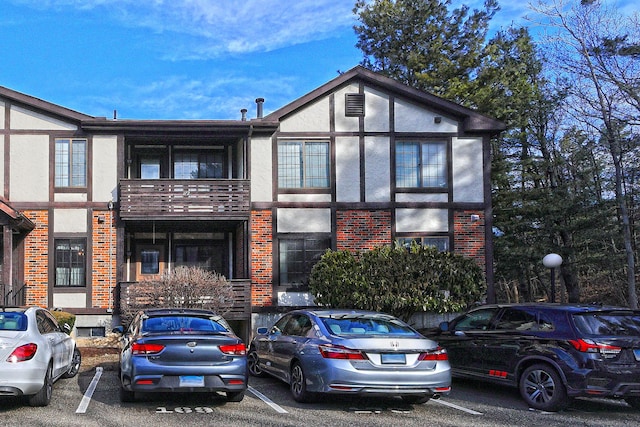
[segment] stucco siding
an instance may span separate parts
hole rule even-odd
[[[396,99],[394,104],[395,112],[395,130],[398,132],[448,132],[457,133],[458,129],[458,122],[454,120],[428,110],[401,99]],[[435,123],[435,117],[441,117],[441,123]]]
[[[101,202],[115,201],[117,198],[117,136],[101,136],[93,138],[93,176],[100,179],[93,179],[93,200]]]
[[[482,138],[454,138],[452,146],[453,168],[453,196],[454,202],[483,202],[483,145]]]
[[[346,138],[336,138],[336,200],[339,202],[358,202],[360,199],[360,166],[359,138],[355,137],[348,137]]]
[[[0,129],[4,129],[5,127],[5,103],[1,101],[0,102]]]
[[[25,201],[40,202],[49,200],[49,137],[46,135],[12,135],[10,138],[10,156],[11,160],[10,181],[10,197],[11,201]]]
[[[448,232],[448,211],[445,209],[396,209],[396,232]]]
[[[330,129],[329,97],[323,97],[317,101],[297,111],[293,114],[282,121],[280,127],[281,132],[328,132]]]
[[[366,202],[386,202],[390,200],[390,143],[388,137],[367,137],[365,140],[365,186]]]
[[[359,93],[359,85],[350,85],[335,92],[334,100],[335,106],[335,130],[338,132],[354,132],[359,130],[359,117],[347,117],[345,114],[345,108],[346,104],[345,99],[345,94],[350,93]]]
[[[310,203],[326,203],[331,202],[331,194],[278,194],[278,201],[285,202]]]
[[[365,108],[364,127],[366,132],[389,132],[389,99],[387,94],[380,92],[368,87],[365,87]]]
[[[54,209],[54,233],[87,233],[87,211],[84,209]]]
[[[259,202],[272,201],[272,144],[270,138],[258,138],[254,137],[251,141],[251,164],[250,168],[251,174],[251,198],[252,202]]]
[[[313,208],[282,208],[277,210],[277,232],[281,233],[294,232],[304,232],[308,233],[319,232],[331,232],[331,212],[329,209]]]
[[[15,106],[11,106],[11,129],[18,129],[22,130],[26,129],[31,130],[75,130],[78,128],[73,124],[64,122],[38,113]]]

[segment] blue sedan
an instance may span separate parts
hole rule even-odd
[[[207,392],[212,393],[225,392],[227,401],[238,402],[243,399],[247,386],[246,345],[235,334],[223,318],[212,311],[195,309],[149,309],[138,312],[125,333],[123,326],[113,330],[123,333],[120,360],[120,397],[123,402],[134,401],[137,392]]]
[[[392,316],[375,312],[344,310],[295,310],[283,316],[270,328],[259,328],[257,336],[252,340],[248,355],[249,372],[256,377],[268,374],[289,384],[293,398],[300,402],[310,402],[319,393],[397,396],[410,403],[422,403],[449,393],[451,388],[450,367],[446,351],[435,342],[421,335],[407,324]]]

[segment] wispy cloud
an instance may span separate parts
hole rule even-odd
[[[145,28],[157,35],[169,35],[175,38],[163,37],[163,42],[174,45],[164,47],[171,59],[208,59],[227,54],[240,54],[267,51],[329,37],[337,30],[352,26],[354,22],[353,0],[165,0],[13,0],[18,3],[40,10],[54,9],[72,11],[77,14],[97,15],[131,28]]]

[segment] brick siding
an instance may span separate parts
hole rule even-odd
[[[483,211],[467,210],[454,212],[454,252],[473,259],[485,270],[486,265],[485,252],[485,219]],[[477,215],[479,219],[473,222],[472,215]]]
[[[337,250],[362,251],[370,250],[377,246],[388,245],[391,243],[391,213],[387,211],[363,210],[346,210],[344,211],[338,211],[336,216],[337,224],[336,236],[337,244]]]
[[[27,287],[26,292],[26,305],[34,305],[45,307],[49,306],[48,295],[48,275],[49,257],[48,248],[49,240],[48,236],[49,222],[49,215],[47,210],[27,210],[22,213],[35,224],[34,230],[29,233],[25,240],[25,264],[24,279]]]
[[[253,306],[272,306],[273,296],[272,280],[273,276],[272,229],[273,218],[270,210],[263,210],[257,211],[253,210],[251,214],[251,268],[252,286],[251,297]]]
[[[114,211],[99,211],[93,213],[92,222],[92,257],[91,261],[92,279],[92,289],[91,302],[93,308],[113,308],[113,290],[115,286],[116,258],[116,236],[114,215]]]

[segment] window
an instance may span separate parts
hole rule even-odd
[[[486,309],[481,309],[473,311],[464,315],[464,317],[460,318],[451,330],[457,331],[478,330],[485,330],[489,329],[490,322],[497,310],[497,308],[490,308]]]
[[[281,141],[278,145],[278,178],[279,188],[329,188],[329,143],[326,141]]]
[[[175,250],[175,266],[198,267],[207,271],[216,272],[220,274],[227,275],[227,270],[225,267],[225,246],[220,242],[205,242],[197,243],[194,242],[190,243],[176,243]]]
[[[292,238],[280,239],[279,244],[279,249],[280,285],[284,285],[300,287],[306,285],[308,277],[312,268],[321,257],[327,249],[331,248],[331,240],[327,237],[306,237],[302,238]]]
[[[413,242],[421,246],[426,247],[430,246],[435,248],[441,252],[445,252],[449,250],[449,238],[445,236],[439,237],[410,237],[398,238],[398,242],[403,246],[407,248],[411,246]]]
[[[159,179],[161,171],[160,162],[160,158],[142,158],[140,161],[140,179]]]
[[[160,251],[157,249],[143,249],[140,251],[141,267],[141,274],[159,274],[160,270]]]
[[[83,287],[87,284],[85,283],[86,273],[86,239],[82,238],[78,239],[55,239],[55,287]]]
[[[447,188],[447,144],[443,141],[436,142],[399,142],[396,146],[396,185],[400,188]]]
[[[55,140],[55,187],[86,187],[87,143],[86,139],[61,139]]]
[[[191,179],[214,178],[224,178],[224,173],[223,169],[224,163],[224,151],[217,151],[215,152],[209,151],[207,152],[188,152],[176,153],[174,159],[174,179]]]

